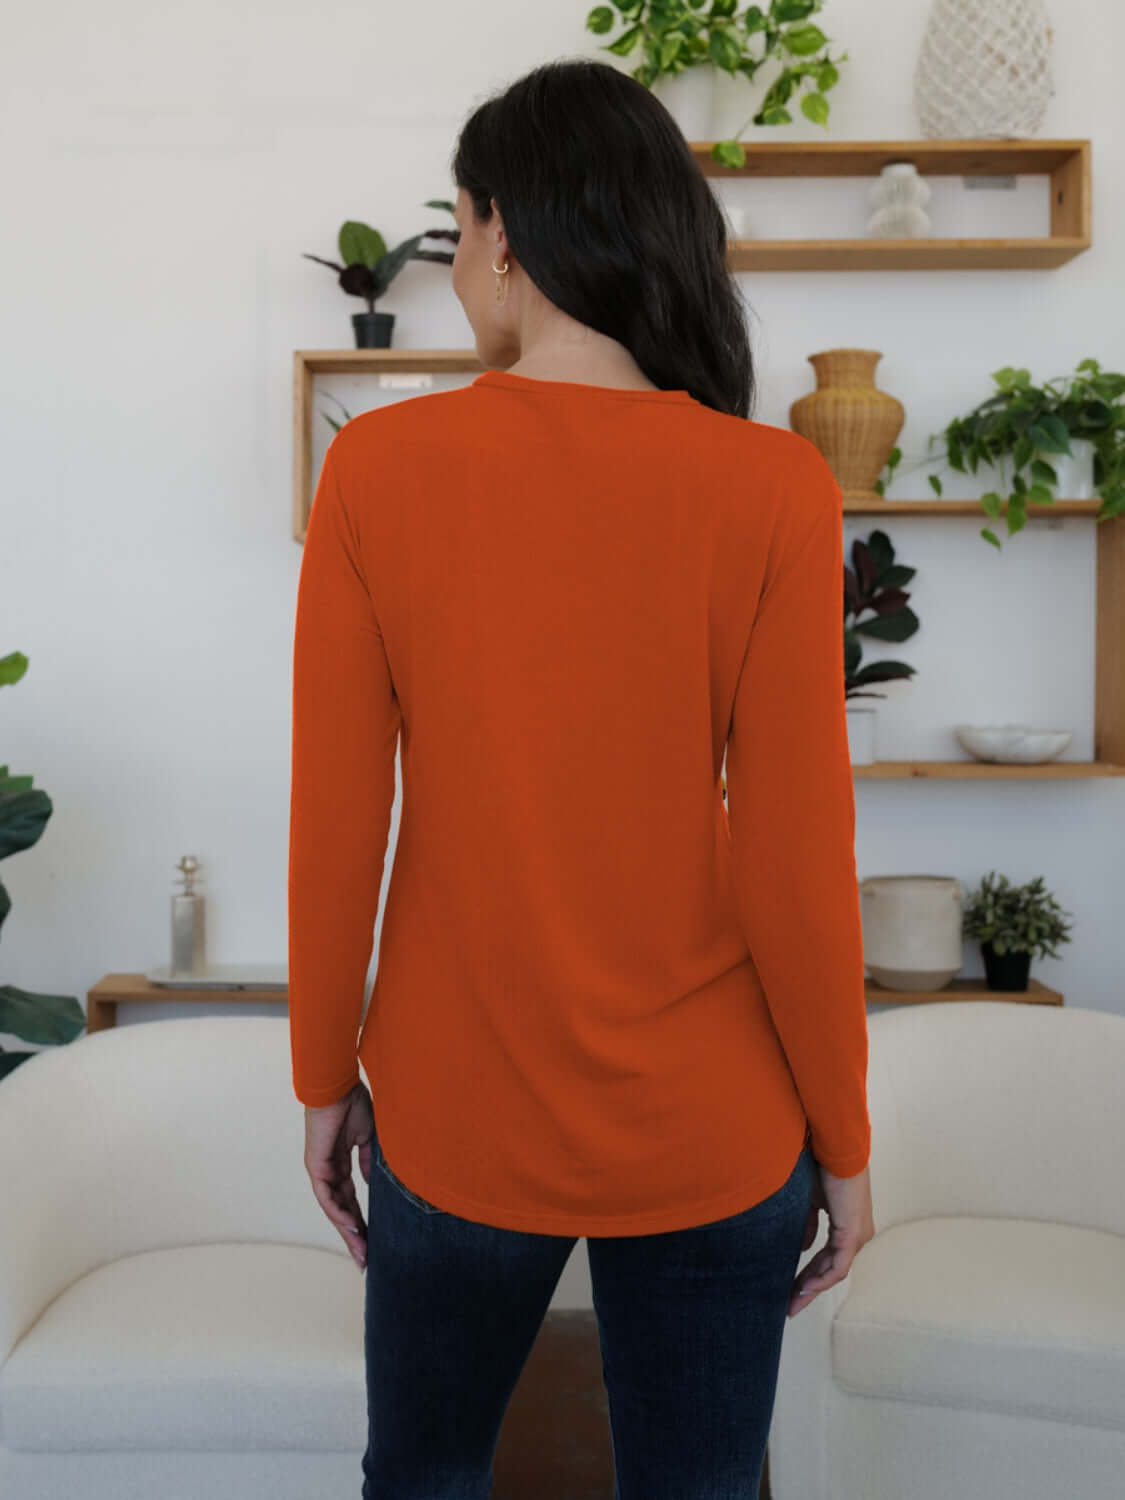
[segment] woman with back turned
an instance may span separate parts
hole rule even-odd
[[[319,480],[302,559],[295,629],[289,887],[290,1014],[294,1093],[306,1107],[306,1163],[317,1198],[364,1271],[368,1430],[364,1500],[487,1500],[501,1420],[576,1239],[586,1237],[612,1431],[617,1500],[752,1500],[758,1493],[786,1319],[844,1276],[873,1229],[868,1172],[867,1031],[843,674],[841,492],[822,454],[796,433],[752,421],[754,372],[720,209],[681,132],[649,90],[609,64],[579,58],[541,65],[472,111],[452,154],[459,236],[452,276],[486,370],[459,388],[394,402],[349,421],[331,442]],[[402,807],[369,1006],[363,1003],[401,748]],[[829,1243],[796,1275],[825,1209]],[[350,1172],[353,1147],[369,1190],[366,1223]]]

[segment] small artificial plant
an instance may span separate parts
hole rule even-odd
[[[345,221],[338,234],[338,249],[342,264],[304,252],[303,256],[338,272],[339,284],[346,293],[362,297],[367,302],[369,312],[374,312],[376,300],[384,294],[408,260],[423,260],[452,264],[455,254],[450,251],[419,249],[423,238],[445,239],[457,243],[460,230],[443,228],[431,229],[410,237],[388,250],[383,235],[376,229],[362,221]],[[425,206],[454,212],[454,205],[450,200],[426,200]]]
[[[33,993],[11,985],[0,985],[0,1033],[11,1034],[33,1044],[48,1045],[68,1042],[81,1032],[87,1022],[76,997]],[[54,808],[50,798],[42,789],[33,789],[31,775],[13,776],[6,765],[0,765],[0,860],[36,844]],[[0,686],[13,685],[26,675],[28,656],[15,651],[0,659]],[[35,1053],[0,1049],[0,1080]],[[11,899],[0,881],[0,928],[11,909]]]
[[[962,922],[964,936],[988,944],[997,955],[1023,952],[1043,956],[1058,957],[1057,944],[1072,941],[1068,934],[1072,925],[1063,914],[1053,895],[1045,890],[1043,877],[1037,877],[1023,886],[1011,886],[1006,876],[991,871],[965,901]]]
[[[1042,386],[1033,385],[1027,368],[1004,367],[991,374],[997,390],[968,413],[952,419],[941,434],[931,434],[923,463],[933,462],[932,445],[940,439],[944,448],[936,457],[958,472],[976,472],[980,464],[1000,466],[1008,458],[1012,464],[1011,493],[1006,497],[992,490],[979,497],[982,508],[995,521],[1007,504],[1007,534],[1013,535],[1025,526],[1027,504],[1054,504],[1057,476],[1049,455],[1071,454],[1070,438],[1089,439],[1094,449],[1094,484],[1104,503],[1096,518],[1099,523],[1125,511],[1125,374],[1101,370],[1099,362],[1089,357],[1080,362],[1074,375],[1049,380]],[[897,446],[889,455],[884,478],[877,480],[874,489],[883,495],[903,454]],[[935,494],[942,496],[941,478],[931,473],[927,479]],[[998,549],[1001,543],[987,526],[979,534]]]
[[[868,684],[912,677],[916,668],[903,662],[883,660],[860,667],[862,648],[859,635],[882,641],[901,642],[913,636],[919,628],[919,618],[906,602],[910,596],[903,586],[915,576],[916,569],[894,563],[894,547],[884,531],[875,528],[865,541],[857,537],[852,544],[852,567],[844,566],[844,643],[845,697],[886,697],[881,693],[864,691]],[[858,616],[870,610],[872,618],[860,620]]]
[[[798,102],[803,115],[812,122],[826,127],[829,113],[827,94],[839,79],[837,64],[847,59],[847,52],[834,59],[828,55],[829,37],[808,18],[822,9],[825,0],[771,0],[766,9],[754,3],[736,14],[737,0],[614,0],[614,5],[597,5],[586,15],[586,29],[599,35],[608,33],[619,20],[625,29],[602,49],[626,58],[640,46],[645,60],[632,70],[632,76],[649,88],[660,76],[675,76],[694,66],[713,66],[753,82],[759,69],[773,56],[784,64],[766,91],[759,108],[740,126],[737,137],[748,124],[773,125],[793,123],[787,106],[797,91],[805,89]],[[745,165],[745,150],[737,138],[713,143],[710,155],[725,166],[739,167]],[[755,51],[759,37],[763,47],[759,56]]]

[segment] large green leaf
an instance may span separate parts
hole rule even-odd
[[[28,665],[28,658],[22,653],[17,651],[0,658],[0,685],[11,685],[19,681],[25,675]]]
[[[851,677],[852,685],[865,685],[875,682],[886,682],[908,678],[916,674],[916,668],[909,664],[888,660],[882,660],[867,665]]]
[[[346,221],[341,228],[338,239],[338,248],[345,265],[362,264],[373,271],[386,253],[386,245],[383,236],[374,228],[360,221]]]
[[[828,43],[828,37],[819,27],[812,23],[801,25],[794,25],[781,32],[782,43],[790,53],[797,56],[808,56],[817,51]]]
[[[385,254],[373,273],[378,288],[376,296],[383,295],[402,267],[414,254],[424,236],[416,235],[405,240],[393,249]]]
[[[0,859],[33,846],[38,840],[53,811],[53,805],[47,793],[41,789],[10,791],[11,784],[24,778],[0,778]]]
[[[0,987],[0,1033],[9,1033],[34,1044],[51,1045],[66,1043],[74,1039],[86,1026],[86,1017],[76,998],[71,996],[37,994],[9,985]]]
[[[917,616],[909,606],[905,606],[892,614],[856,620],[852,627],[856,632],[871,638],[886,641],[901,642],[909,638],[919,629],[920,623]]]

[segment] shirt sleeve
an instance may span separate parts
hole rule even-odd
[[[843,645],[843,556],[841,492],[832,476],[832,496],[809,527],[784,527],[795,539],[781,542],[770,562],[737,685],[727,749],[727,795],[736,895],[743,930],[807,1117],[812,1154],[835,1176],[855,1176],[867,1165],[871,1140],[866,1095],[868,1050],[862,934],[854,850],[855,815],[854,786],[847,732]]]
[[[310,514],[299,577],[293,651],[291,780],[288,883],[288,993],[293,1088],[298,1100],[314,1108],[336,1102],[360,1081],[357,1044],[395,791],[395,758],[401,714],[352,522],[342,498],[333,450],[336,439],[326,455]]]

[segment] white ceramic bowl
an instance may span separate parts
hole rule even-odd
[[[960,744],[972,757],[983,761],[1032,764],[1052,761],[1068,746],[1072,738],[1072,732],[1063,730],[1038,729],[1028,725],[1008,724],[993,726],[959,724],[952,726]]]

